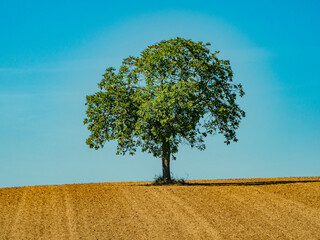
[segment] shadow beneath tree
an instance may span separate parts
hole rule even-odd
[[[247,181],[241,182],[230,182],[212,183],[190,183],[186,182],[183,184],[182,185],[201,186],[244,186],[269,185],[285,184],[300,183],[301,183],[320,182],[320,180],[295,180],[297,181],[291,180],[284,181],[286,180],[282,181],[257,181],[251,182]]]
[[[194,182],[189,182],[181,180],[177,181],[172,183],[173,184],[169,184],[157,185],[153,184],[139,185],[142,186],[160,186],[167,185],[190,186],[250,186],[269,185],[288,184],[301,183],[305,183],[320,182],[320,180],[282,180],[276,181],[272,180],[268,181],[249,181],[229,182],[220,182],[204,183],[198,182],[200,183]]]

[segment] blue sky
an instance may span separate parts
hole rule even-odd
[[[220,50],[220,57],[231,61],[236,81],[243,84],[246,94],[240,103],[247,114],[238,131],[239,142],[226,147],[221,136],[214,136],[206,139],[207,150],[201,152],[182,145],[175,161],[171,162],[173,175],[178,178],[195,179],[306,176],[320,176],[320,105],[319,94],[320,86],[319,67],[320,41],[320,1],[123,1],[24,1],[0,1],[0,187],[94,182],[151,180],[161,173],[161,160],[144,153],[138,153],[134,156],[116,156],[115,143],[107,143],[103,149],[96,151],[88,148],[85,141],[89,134],[82,122],[85,116],[85,96],[94,93],[105,69],[111,66],[118,67],[122,59],[130,55],[137,55],[147,46],[166,39],[180,37],[212,43],[211,50]]]

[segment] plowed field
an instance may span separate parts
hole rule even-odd
[[[140,239],[304,239],[320,239],[320,177],[304,178],[243,179],[229,180],[188,181],[189,185],[159,186],[149,186],[147,182],[82,184],[5,188],[0,189],[0,239]]]

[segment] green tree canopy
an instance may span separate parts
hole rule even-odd
[[[161,157],[163,166],[163,177],[166,181],[170,181],[170,155],[175,159],[174,154],[178,152],[179,143],[186,143],[201,150],[205,150],[204,137],[218,133],[224,135],[226,144],[236,140],[236,130],[239,126],[240,121],[245,115],[236,102],[238,96],[242,97],[244,93],[241,84],[234,84],[232,71],[229,60],[221,60],[217,58],[218,51],[211,53],[207,46],[211,45],[180,38],[159,42],[146,48],[139,57],[130,56],[124,59],[118,71],[114,67],[107,68],[102,80],[98,85],[100,90],[94,94],[86,97],[87,117],[84,121],[91,133],[86,142],[90,148],[98,149],[103,147],[106,141],[117,140],[117,154],[135,153],[139,146],[143,152],[152,153],[154,157]]]

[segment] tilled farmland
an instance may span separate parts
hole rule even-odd
[[[312,239],[320,239],[320,177],[293,178],[217,180],[188,181],[187,185],[153,186],[148,182],[105,183],[61,185],[7,188],[0,189],[0,239],[140,239]]]

